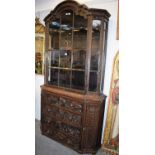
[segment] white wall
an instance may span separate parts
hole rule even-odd
[[[102,135],[103,137],[105,124],[106,119],[108,104],[109,97],[110,87],[111,78],[112,74],[113,60],[119,48],[119,44],[117,40],[116,39],[117,20],[117,19],[118,2],[117,1],[113,2],[103,4],[103,9],[105,9],[109,11],[111,15],[109,22],[108,33],[107,50],[106,64],[105,71],[104,88],[104,93],[107,97],[105,108],[104,118],[103,125],[103,130]]]
[[[41,111],[41,103],[40,105],[41,101],[41,91],[40,86],[44,84],[44,76],[42,75],[36,74],[35,77],[35,119],[36,119],[40,120],[41,116],[40,117]]]
[[[107,52],[106,65],[105,74],[104,89],[104,93],[107,97],[106,103],[105,114],[104,121],[105,119],[106,121],[107,104],[108,100],[109,92],[111,77],[113,63],[113,59],[115,55],[118,50],[118,41],[116,41],[117,15],[117,11],[118,7],[117,0],[77,0],[78,1],[84,3],[89,7],[94,8],[106,9],[111,15],[109,22],[108,38],[107,47]],[[43,21],[44,16],[50,12],[61,0],[57,1],[58,0],[53,0],[51,1],[51,5],[47,4],[50,2],[45,0],[44,2],[44,6],[43,3],[41,6],[41,4],[36,7],[36,15],[41,17],[41,21]],[[43,84],[43,76],[36,75],[36,98],[35,102],[36,108],[36,114],[35,112],[36,119],[39,119],[40,121],[40,85]],[[103,126],[105,125],[105,120],[104,122]],[[39,11],[39,9],[41,10],[43,11]],[[35,5],[37,6],[37,4]]]

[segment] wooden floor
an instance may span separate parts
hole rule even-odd
[[[56,142],[45,136],[41,135],[40,128],[40,121],[36,120],[35,123],[35,155],[80,155],[80,154],[69,148],[64,146],[61,144]],[[105,155],[107,154],[103,153],[100,149],[96,154],[97,155]],[[85,155],[91,155],[89,154],[82,154]]]

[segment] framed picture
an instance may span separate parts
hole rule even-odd
[[[38,74],[43,74],[44,59],[45,43],[45,29],[44,25],[40,23],[39,18],[36,18],[35,21],[35,73]]]
[[[110,92],[108,103],[108,108],[106,121],[104,133],[104,137],[102,147],[103,151],[110,153],[112,154],[110,155],[118,155],[119,153],[119,52],[118,52],[115,57],[114,59],[112,75],[111,81]]]

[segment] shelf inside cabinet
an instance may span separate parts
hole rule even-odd
[[[68,70],[79,71],[86,71],[83,69],[71,68],[56,67],[50,66],[49,67],[49,68],[56,69]],[[93,72],[93,71],[92,70],[92,72]]]

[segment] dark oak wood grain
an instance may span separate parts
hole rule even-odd
[[[68,93],[64,90],[60,90],[57,88],[49,88],[46,86],[42,86],[41,101],[41,126],[42,134],[47,136],[63,144],[68,146],[81,153],[91,153],[95,152],[99,148],[101,144],[101,140],[102,124],[104,110],[105,100],[105,96],[94,95],[94,96],[86,94],[85,95],[74,93]]]

